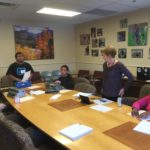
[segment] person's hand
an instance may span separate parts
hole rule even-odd
[[[125,92],[124,88],[122,88],[119,92],[119,96],[123,97],[123,96]]]
[[[62,82],[58,80],[55,81],[56,84],[60,84]]]
[[[150,120],[150,111],[146,111],[148,112],[145,112],[141,114],[140,114],[138,118],[141,120]]]
[[[131,114],[133,117],[139,117],[139,111],[135,108],[133,108]]]

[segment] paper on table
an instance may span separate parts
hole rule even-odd
[[[55,100],[57,99],[62,95],[60,94],[56,94],[51,97],[49,98]]]
[[[40,88],[40,86],[36,85],[32,86],[27,88],[29,89],[33,89]]]
[[[93,129],[87,126],[79,124],[75,124],[73,125],[72,125],[63,129],[59,131],[59,133],[71,139],[72,140],[76,140],[85,135],[91,132]]]
[[[133,130],[139,132],[150,135],[150,122],[145,120],[141,121]]]
[[[96,104],[106,104],[114,102],[110,100],[105,98],[100,98],[102,99],[97,99],[92,101]]]
[[[23,77],[22,82],[24,82],[28,80],[31,74],[31,71],[26,71],[28,72],[25,72]]]
[[[30,91],[30,94],[38,95],[45,94],[45,91],[41,90],[37,90],[35,91]]]
[[[65,93],[72,91],[73,90],[64,89],[62,90],[61,90],[58,92],[62,94]]]
[[[35,98],[32,96],[27,96],[20,98],[20,102],[25,102],[26,101],[33,100]]]
[[[114,108],[112,108],[99,104],[100,105],[96,105],[89,108],[102,112],[107,112],[112,110]]]
[[[73,95],[73,96],[78,97],[81,95],[84,96],[88,97],[92,95],[92,93],[86,93],[80,92],[78,93]]]

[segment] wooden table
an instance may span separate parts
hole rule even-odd
[[[50,103],[68,99],[74,99],[73,94],[78,93],[75,91],[70,91],[72,92],[65,93],[57,100],[52,100],[48,99],[53,95],[51,94],[46,94],[35,96],[34,95],[35,99],[25,102],[17,104],[15,104],[14,100],[11,98],[7,97],[7,93],[4,93],[9,103],[21,114],[27,119],[44,132],[54,139],[68,148],[72,150],[92,150],[90,149],[97,150],[131,150],[131,148],[115,140],[110,137],[103,134],[102,132],[122,124],[128,121],[132,121],[133,122],[138,123],[138,120],[126,114],[131,111],[131,108],[127,106],[123,105],[123,107],[119,108],[116,103],[107,104],[107,106],[114,108],[112,111],[105,113],[99,112],[90,108],[88,108],[92,105],[88,105],[81,107],[77,108],[67,111],[62,112],[48,105]],[[69,139],[60,134],[59,135],[59,130],[76,123],[80,123],[88,126],[93,128],[94,130],[89,134],[75,141],[72,141]]]

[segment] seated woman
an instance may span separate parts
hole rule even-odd
[[[149,118],[150,120],[150,95],[147,96],[133,103],[132,108],[132,114],[131,112],[132,116],[136,117],[140,119],[148,119]],[[139,110],[145,110],[147,111],[139,115]]]
[[[56,83],[60,83],[61,85],[62,86],[67,89],[73,89],[74,87],[74,82],[70,74],[69,73],[69,67],[67,65],[63,65],[63,67],[62,65],[60,69],[61,75],[61,77],[56,81],[54,82]]]

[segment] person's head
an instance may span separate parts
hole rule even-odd
[[[102,55],[104,60],[109,63],[111,61],[114,59],[115,59],[116,53],[116,49],[112,46],[107,46],[106,48],[101,51]]]
[[[24,62],[24,58],[23,53],[19,52],[18,51],[15,55],[15,58],[18,63],[23,63]]]
[[[66,76],[67,75],[69,71],[69,67],[66,65],[62,65],[60,69],[61,73],[62,76]]]

